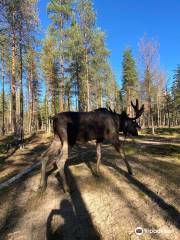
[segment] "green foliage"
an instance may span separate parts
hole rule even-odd
[[[124,98],[124,101],[127,108],[128,113],[130,113],[131,112],[130,101],[134,99],[132,98],[137,98],[138,94],[138,77],[137,73],[135,60],[133,58],[132,54],[132,50],[129,48],[127,48],[124,52],[123,56],[123,60],[122,67],[123,67],[122,80],[123,84],[122,85],[122,90]]]
[[[68,0],[63,1],[51,0],[48,6],[48,14],[52,22],[49,28],[48,33],[44,41],[41,59],[43,71],[50,96],[55,98],[54,102],[61,104],[62,98],[64,99],[64,109],[70,109],[72,104],[78,109],[82,111],[106,105],[109,100],[111,105],[116,105],[113,97],[112,96],[115,92],[117,93],[116,87],[113,87],[113,93],[107,89],[110,85],[117,86],[114,76],[107,60],[109,53],[105,45],[105,36],[103,32],[96,28],[95,24],[96,20],[96,15],[93,8],[92,2],[89,0],[79,0],[75,2]],[[73,103],[74,99],[77,104]],[[119,99],[118,99],[116,103],[118,104]]]
[[[173,84],[172,91],[173,100],[175,104],[175,107],[178,111],[180,114],[180,65],[178,65],[176,70],[175,71],[174,80]]]
[[[41,64],[44,74],[47,86],[48,86],[48,90],[49,94],[52,98],[52,101],[54,109],[54,113],[58,112],[57,111],[57,99],[59,91],[58,74],[59,69],[57,49],[57,43],[53,36],[50,36],[49,33],[48,34],[45,40],[44,40],[42,52],[41,57]]]
[[[133,88],[133,89],[137,87],[138,78],[137,74],[136,65],[135,61],[132,56],[132,50],[129,48],[125,50],[123,56],[123,89],[126,94],[129,88]]]

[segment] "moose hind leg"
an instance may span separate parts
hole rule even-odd
[[[99,169],[101,162],[101,143],[97,142],[96,144],[96,148],[97,160],[97,173],[99,173]]]
[[[47,182],[46,169],[47,163],[49,159],[50,158],[46,157],[45,158],[42,162],[41,171],[41,175],[40,186],[39,187],[42,192],[44,192],[45,191],[47,186]]]
[[[128,162],[124,153],[123,153],[121,141],[120,143],[119,139],[115,139],[117,140],[113,141],[113,145],[118,153],[120,153],[122,158],[125,163],[129,174],[132,175],[133,174],[132,169]]]
[[[67,141],[64,141],[63,144],[60,154],[60,155],[57,161],[56,160],[57,169],[56,173],[58,171],[62,179],[62,183],[63,181],[62,185],[65,192],[67,191],[67,187],[65,175],[65,163],[68,158],[68,145]]]
[[[44,154],[41,156],[45,159],[42,160],[41,175],[40,186],[41,191],[45,191],[45,190],[47,186],[47,175],[46,177],[47,163],[48,165],[48,166],[52,164],[53,164],[54,156],[56,156],[60,150],[61,148],[61,144],[60,139],[56,136],[55,136],[51,144]]]

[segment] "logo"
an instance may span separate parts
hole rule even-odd
[[[135,229],[135,233],[140,236],[141,235],[143,234],[143,228],[142,227],[138,227]]]
[[[147,228],[137,227],[135,230],[135,234],[139,236],[143,234],[158,234],[167,233],[165,234],[171,233],[171,230],[167,229],[161,229]]]

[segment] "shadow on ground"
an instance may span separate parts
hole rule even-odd
[[[159,146],[154,148],[152,153],[150,148],[154,147],[154,145],[143,143],[134,143],[128,142],[126,145],[126,150],[134,148],[139,150],[142,156],[144,156],[143,160],[138,158],[137,155],[126,155],[135,173],[138,172],[137,176],[130,176],[124,169],[124,164],[119,155],[113,151],[109,144],[107,143],[102,147],[103,151],[103,167],[107,169],[106,174],[109,170],[110,175],[117,174],[116,183],[110,180],[111,177],[103,173],[101,176],[97,177],[95,169],[96,156],[95,151],[95,146],[91,144],[76,146],[72,153],[72,158],[67,161],[66,166],[66,179],[69,189],[69,194],[65,194],[61,193],[63,197],[59,204],[59,208],[51,208],[50,212],[47,218],[46,227],[46,240],[67,239],[95,240],[102,238],[99,229],[95,226],[89,210],[83,198],[82,191],[90,185],[90,189],[93,188],[94,200],[97,200],[98,193],[104,186],[109,185],[112,190],[113,191],[108,193],[108,198],[111,198],[111,194],[114,192],[118,195],[118,199],[125,203],[131,214],[127,217],[137,218],[148,227],[149,223],[146,218],[141,212],[142,208],[137,208],[133,201],[129,200],[128,196],[120,183],[122,181],[126,183],[125,188],[130,185],[134,191],[133,194],[137,193],[145,198],[160,210],[161,217],[167,221],[178,229],[180,228],[180,214],[177,208],[163,196],[157,193],[155,187],[144,182],[144,178],[139,176],[141,175],[148,179],[148,177],[156,180],[158,185],[164,187],[173,185],[177,190],[179,182],[179,165],[175,162],[159,160],[157,156],[162,157],[166,156],[166,154],[174,156],[173,151],[169,146],[170,144],[163,146],[159,152]],[[9,209],[3,222],[0,226],[3,238],[8,232],[9,228],[13,229],[21,216],[22,216],[24,209],[16,205],[16,200],[17,196],[14,194],[11,199]],[[79,171],[81,171],[83,167],[82,162],[85,162],[91,175],[86,178],[86,176],[74,176],[69,166],[81,164],[79,167]],[[38,145],[34,154],[37,155],[41,151],[43,146]],[[16,193],[20,194],[23,190],[23,183],[21,187],[16,189]],[[171,192],[175,200],[179,195],[175,190]],[[29,159],[34,151],[34,149],[26,155]],[[175,153],[179,153],[179,148],[174,148]],[[6,196],[2,197],[0,201],[6,201]],[[94,185],[93,180],[98,183]],[[40,205],[38,211],[42,210]],[[59,185],[54,184],[59,189]],[[50,201],[50,197],[45,201]],[[78,177],[83,179],[79,181]],[[48,197],[44,194],[44,198]],[[106,212],[106,204],[104,210]],[[152,227],[155,227],[152,222]]]
[[[16,156],[13,156],[13,159],[9,158],[10,156],[14,154],[17,149],[12,151],[12,152],[4,157],[0,157],[0,182],[3,182],[12,177],[23,170],[23,169],[33,165],[32,164],[36,162],[37,162],[37,157],[39,157],[42,152],[47,148],[48,144],[47,142],[43,142],[38,145],[37,145],[30,150],[26,151],[22,150],[18,152],[18,160],[16,160]],[[38,141],[38,137],[34,136],[30,136],[26,141],[26,145],[28,143],[32,143]],[[5,174],[2,173],[6,171],[9,171]],[[22,155],[22,159],[21,157]]]
[[[70,196],[70,200],[65,199],[61,201],[59,209],[53,209],[48,217],[47,224],[47,240],[70,239],[74,239],[91,240],[91,239],[96,240],[101,239],[100,235],[97,231],[93,225],[91,217],[82,198],[81,193],[77,185],[76,180],[70,170],[67,167],[66,172],[66,180],[69,188]],[[63,220],[63,224],[58,224],[58,217],[61,217]]]

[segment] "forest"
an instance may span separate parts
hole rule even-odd
[[[37,37],[42,30],[38,15],[37,0],[25,1],[1,1],[0,3],[0,51],[1,73],[0,104],[0,124],[1,134],[12,132],[17,133],[19,128],[27,132],[31,132],[41,129],[45,129],[50,132],[50,118],[58,112],[65,111],[89,111],[101,107],[110,107],[118,112],[125,110],[131,115],[133,114],[130,102],[137,98],[145,105],[145,111],[142,118],[142,126],[146,128],[151,128],[154,134],[154,127],[171,127],[179,125],[180,99],[180,66],[178,62],[174,69],[174,74],[169,80],[165,69],[160,69],[160,57],[159,53],[160,43],[153,39],[142,36],[138,43],[139,51],[139,55],[136,61],[132,54],[133,49],[129,48],[125,49],[123,53],[119,52],[119,56],[123,55],[121,85],[116,78],[109,61],[110,52],[106,45],[106,36],[96,24],[96,14],[91,1],[75,1],[71,0],[61,1],[56,0],[50,1],[47,7],[47,14],[51,22],[47,29],[44,40]]]
[[[0,0],[0,239],[5,240],[21,239],[28,240],[139,240],[175,240],[180,239],[179,231],[180,227],[180,207],[179,194],[180,170],[179,166],[180,154],[180,60],[178,54],[178,23],[180,16],[177,12],[179,1],[131,1],[73,0]],[[112,45],[114,39],[122,46]],[[152,29],[157,31],[157,35],[152,35]],[[113,62],[115,54],[118,58]],[[171,34],[176,30],[176,35]]]

